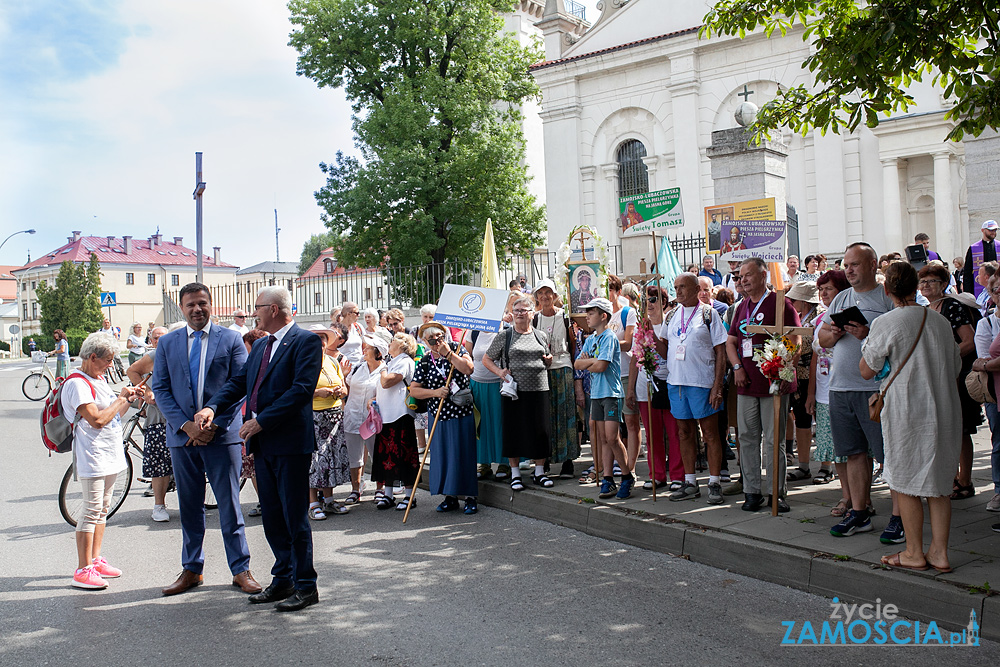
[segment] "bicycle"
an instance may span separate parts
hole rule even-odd
[[[125,451],[126,469],[117,476],[107,517],[109,519],[120,509],[131,488],[133,476],[133,465],[130,449],[142,460],[144,453],[142,448],[136,441],[134,436],[137,428],[140,434],[145,434],[139,422],[143,414],[141,410],[129,417],[123,427],[123,444]],[[83,499],[82,488],[78,485],[72,485],[74,474],[75,462],[71,462],[60,484],[58,499],[60,512],[65,520],[72,526],[76,527],[78,518],[83,510]]]
[[[119,354],[114,357],[113,364],[106,370],[106,378],[109,384],[117,384],[127,379],[124,366]]]
[[[32,372],[25,378],[22,384],[22,392],[28,400],[37,401],[44,400],[49,394],[56,381],[56,379],[48,364],[48,357],[45,352],[34,352],[32,355],[32,361],[40,365],[40,369]]]

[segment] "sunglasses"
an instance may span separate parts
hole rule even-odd
[[[425,340],[429,343],[433,344],[439,342],[444,339],[444,336],[441,334],[434,335],[425,337]]]
[[[658,301],[658,297],[656,296],[647,296],[647,300],[646,298],[647,303],[657,303]]]

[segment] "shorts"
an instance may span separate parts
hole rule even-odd
[[[638,409],[632,410],[634,409],[629,408],[627,403],[623,402],[622,406],[621,415],[635,415],[639,414]],[[628,376],[623,376],[621,379],[623,388],[628,388]]]
[[[806,409],[807,396],[807,392],[803,391],[797,391],[790,395],[790,409],[794,418],[794,424],[796,429],[809,429],[812,428],[813,418]]]
[[[872,453],[880,465],[884,460],[884,451],[881,424],[872,421],[869,416],[868,400],[874,391],[831,391],[829,393],[829,408],[831,429],[833,440],[834,452],[838,457]]]
[[[595,421],[605,421],[620,422],[622,413],[623,399],[614,397],[607,397],[605,398],[591,399],[591,406],[590,418]]]
[[[713,409],[709,401],[710,393],[710,388],[672,385],[668,383],[668,395],[670,399],[670,411],[675,419],[690,420],[702,419],[718,413],[723,408]]]

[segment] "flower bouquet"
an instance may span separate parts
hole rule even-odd
[[[658,368],[656,346],[656,338],[653,332],[650,328],[645,327],[643,322],[640,322],[635,329],[633,336],[633,346],[632,351],[638,366],[642,369],[651,377]]]
[[[786,337],[772,337],[764,343],[764,347],[754,353],[753,359],[761,373],[770,383],[769,392],[773,395],[780,394],[781,382],[791,382],[795,380],[796,376],[793,359],[798,347],[792,344]]]

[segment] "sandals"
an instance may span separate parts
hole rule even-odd
[[[798,481],[808,479],[811,477],[811,473],[808,469],[804,469],[800,467],[797,467],[787,472],[787,481]]]
[[[953,500],[962,500],[970,498],[974,496],[976,492],[973,483],[966,486],[956,483],[954,492],[949,496]]]
[[[579,484],[588,484],[597,482],[597,477],[596,472],[594,466],[588,468],[578,480]]]
[[[510,486],[513,491],[524,491],[524,486],[522,480],[520,476],[516,477],[512,477],[510,482]]]
[[[821,469],[813,479],[813,484],[826,484],[834,479],[834,475],[833,471],[823,468],[825,469]]]
[[[350,505],[359,504],[361,496],[361,492],[357,490],[353,490],[345,500],[343,504]]]
[[[544,488],[549,488],[554,486],[554,481],[544,474],[540,476],[533,476],[533,484],[541,486]]]
[[[325,520],[327,517],[322,507],[317,505],[309,508],[308,514],[309,518],[313,520],[318,521]]]
[[[388,509],[395,505],[396,502],[393,496],[382,494],[382,496],[375,501],[375,505],[377,509],[382,510]]]
[[[406,496],[398,501],[395,508],[398,511],[405,511],[410,503],[410,496]],[[412,507],[416,509],[417,503],[415,497],[412,502]]]
[[[890,567],[904,569],[919,571],[925,571],[931,568],[926,562],[921,566],[916,566],[901,564],[900,557],[903,552],[900,552],[895,554],[883,556],[880,558],[882,564]]]
[[[246,513],[248,517],[253,517],[261,516],[262,512],[260,503],[258,503]]]
[[[841,498],[835,506],[830,510],[830,515],[836,517],[841,517],[845,515],[848,509],[848,499]]]

